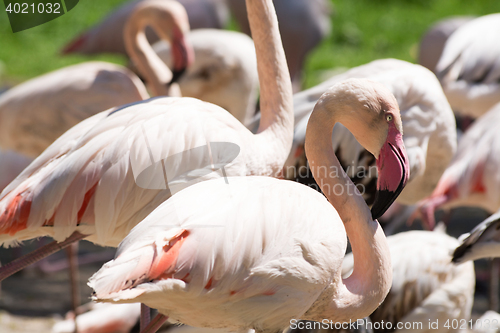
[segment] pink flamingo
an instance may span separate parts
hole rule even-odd
[[[262,0],[252,0],[248,5],[254,9],[250,17],[253,27],[260,79],[262,120],[259,134],[254,135],[225,110],[217,106],[191,98],[158,98],[102,112],[79,123],[58,139],[18,176],[0,195],[0,243],[5,245],[42,236],[52,236],[56,241],[42,250],[43,255],[49,254],[79,239],[85,238],[100,245],[116,247],[134,226],[177,190],[199,181],[222,177],[214,169],[214,161],[227,161],[223,172],[230,176],[259,175],[271,176],[279,173],[290,149],[293,132],[293,116],[291,82],[287,71],[284,53],[280,40],[276,19],[268,0],[265,14],[256,13],[262,9]],[[169,176],[167,185],[158,182],[154,172],[149,179],[146,171],[156,160],[160,166],[170,155],[175,161],[159,171],[162,181],[165,172]],[[39,258],[37,254],[0,268],[0,281],[30,262]],[[182,157],[183,152],[198,151],[213,148],[205,155]],[[217,144],[222,142],[235,149],[220,150]],[[140,188],[135,181],[145,182],[146,186]],[[174,159],[181,156],[181,161]]]
[[[401,191],[409,177],[409,166],[402,138],[402,124],[396,100],[389,90],[379,83],[362,79],[351,79],[335,85],[320,98],[309,121],[305,148],[315,177],[327,198],[307,186],[293,182],[265,177],[232,177],[227,184],[219,179],[196,184],[178,193],[161,205],[133,229],[120,245],[115,259],[107,263],[88,281],[94,292],[94,300],[121,303],[141,302],[158,310],[162,314],[150,323],[152,327],[170,317],[175,321],[198,327],[225,328],[236,331],[253,328],[258,332],[275,332],[286,328],[294,318],[320,321],[324,318],[337,322],[353,320],[367,316],[382,302],[389,290],[392,278],[389,251],[384,233],[376,220],[394,200]],[[331,146],[331,133],[337,121],[349,128],[363,146],[376,156],[379,171],[378,198],[371,212],[349,177],[343,172]],[[349,279],[341,280],[341,268],[347,243],[346,233],[352,246],[355,269]],[[269,11],[271,0],[263,7],[258,14]],[[332,170],[338,170],[338,177],[329,176]],[[250,16],[255,8],[249,4]]]

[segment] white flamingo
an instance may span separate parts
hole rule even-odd
[[[408,179],[409,168],[402,138],[402,125],[396,100],[387,88],[373,81],[353,79],[338,84],[327,91],[317,103],[308,125],[306,149],[313,172],[328,200],[316,191],[297,183],[265,177],[230,177],[227,184],[221,179],[202,182],[183,190],[161,205],[133,229],[120,245],[115,260],[107,263],[89,281],[95,300],[118,303],[140,302],[157,309],[162,315],[152,322],[152,326],[166,320],[165,316],[192,326],[229,329],[239,331],[252,328],[259,332],[274,332],[285,329],[293,318],[316,320],[350,321],[369,315],[385,297],[391,285],[391,269],[389,252],[384,234],[376,220],[393,201]],[[376,156],[380,175],[379,183],[380,197],[371,212],[351,181],[342,170],[331,146],[331,133],[336,122],[341,122],[352,131],[361,144]],[[352,246],[354,257],[354,271],[348,279],[341,279],[341,267],[347,243],[346,233]],[[339,170],[339,177],[330,177],[322,168]]]
[[[419,209],[416,216],[420,216],[427,227],[432,228],[435,224],[434,211],[439,208],[447,210],[462,206],[478,207],[492,213],[500,208],[500,175],[499,171],[500,165],[500,137],[497,130],[500,125],[500,104],[475,121],[462,137],[459,143],[457,152],[452,161],[443,174],[437,186],[430,196],[419,203]]]
[[[436,67],[436,74],[440,80],[444,91],[454,111],[460,114],[476,118],[485,113],[500,101],[500,45],[497,41],[500,36],[500,14],[491,14],[474,19],[460,27],[451,35],[447,41],[440,59]]]
[[[97,113],[115,106],[134,102],[149,98],[146,89],[138,77],[127,69],[113,64],[101,62],[89,62],[67,67],[36,78],[15,87],[0,96],[0,147],[6,150],[11,150],[35,158],[67,130],[81,121]],[[129,22],[130,32],[126,35],[130,45],[129,51],[155,94],[169,94],[169,87],[173,74],[155,54],[150,45],[142,41],[143,30],[148,24],[154,27],[162,37],[172,41],[175,55],[174,73],[183,71],[192,59],[192,51],[185,41],[184,35],[189,29],[186,14],[182,6],[175,2],[149,1],[139,7]]]
[[[312,186],[304,150],[304,146],[307,122],[316,101],[329,86],[348,78],[368,78],[382,83],[387,86],[396,97],[401,111],[404,133],[404,139],[411,170],[411,178],[396,202],[408,205],[412,205],[431,194],[456,150],[456,127],[453,113],[435,76],[428,70],[421,66],[394,59],[385,59],[375,61],[352,69],[334,77],[314,87],[294,95],[295,120],[296,124],[292,149],[285,165],[284,175],[288,179],[296,179]],[[342,165],[349,170],[348,174],[359,187],[369,206],[374,202],[377,177],[374,158],[355,139],[347,129],[339,124],[335,127],[332,137],[332,145]],[[257,115],[250,128],[255,128],[259,118]]]
[[[146,0],[134,0],[128,2],[117,9],[104,18],[99,24],[84,32],[65,46],[62,52],[65,54],[78,53],[88,54],[105,53],[116,53],[128,55],[125,46],[123,35],[123,31],[126,23],[132,13],[141,2]],[[229,20],[229,12],[224,0],[177,0],[186,10],[189,20],[189,24],[192,29],[208,28],[221,29],[225,27]],[[156,42],[159,38],[157,34],[153,31],[148,29],[146,33],[148,40],[152,43]],[[170,2],[174,0],[161,0],[166,2]]]
[[[183,97],[194,97],[223,107],[244,124],[248,123],[254,115],[257,103],[258,89],[258,82],[257,67],[253,42],[247,35],[238,32],[210,29],[199,29],[191,32],[187,37],[188,43],[194,48],[195,60],[177,82]],[[170,44],[161,41],[152,46],[154,50],[167,65],[172,66],[173,61]]]
[[[216,170],[222,166],[222,173],[232,176],[259,175],[271,176],[279,173],[291,146],[293,131],[293,118],[291,85],[275,16],[270,0],[251,0],[249,4],[258,62],[263,120],[258,134],[254,135],[226,111],[217,106],[191,98],[158,98],[102,112],[79,123],[58,139],[18,176],[0,195],[0,243],[5,245],[42,236],[51,236],[57,241],[40,250],[45,256],[83,237],[100,245],[116,246],[136,224],[176,191],[199,181],[222,177]],[[0,268],[0,281],[33,260],[30,256]],[[164,174],[168,175],[168,183],[164,182]]]

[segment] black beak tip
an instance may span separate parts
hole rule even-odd
[[[399,193],[386,190],[379,190],[376,194],[375,200],[371,210],[373,220],[378,219],[383,215],[396,199]]]
[[[173,70],[172,74],[172,78],[170,82],[168,84],[169,86],[174,83],[178,81],[182,76],[185,72],[186,70],[186,68],[184,68],[180,70]]]
[[[470,248],[471,247],[465,244],[462,244],[455,249],[452,256],[452,262],[456,264],[460,263],[465,254],[469,251]]]

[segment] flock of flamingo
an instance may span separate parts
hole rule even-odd
[[[140,315],[141,332],[155,332],[167,321],[187,325],[170,329],[275,332],[287,330],[292,320],[347,322],[369,317],[372,322],[423,323],[423,327],[411,331],[429,331],[428,321],[439,320],[439,332],[462,331],[471,318],[475,281],[473,260],[500,256],[500,134],[495,130],[500,124],[500,14],[446,19],[433,26],[422,40],[418,65],[395,59],[381,59],[349,70],[307,90],[299,91],[305,56],[328,34],[330,9],[328,0],[146,0],[127,3],[97,26],[73,40],[62,53],[123,53],[131,59],[128,68],[104,62],[88,62],[60,69],[21,84],[0,95],[0,220],[0,244],[13,247],[23,241],[48,236],[55,241],[0,268],[0,281],[30,264],[83,239],[102,246],[117,247],[117,254],[89,279],[94,302],[131,304],[92,305],[97,316],[90,327],[82,315],[69,325],[60,325],[54,332],[128,332]],[[465,206],[481,207],[493,215],[457,241],[442,230],[404,232],[388,236],[395,227],[382,228],[377,219],[400,221],[419,218],[427,229],[435,228],[435,210]],[[244,33],[222,31],[232,13]],[[457,131],[456,115],[467,118]],[[159,312],[152,320],[150,307]],[[459,328],[444,324],[459,321]],[[348,241],[352,252],[346,255]]]

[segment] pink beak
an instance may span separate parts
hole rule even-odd
[[[396,128],[394,124],[390,125],[387,139],[380,152],[379,158],[377,160],[378,175],[377,190],[374,203],[371,210],[373,219],[377,219],[381,217],[391,205],[402,191],[408,180],[410,175],[409,170],[409,163],[401,133]]]
[[[194,61],[194,51],[191,45],[186,41],[185,36],[180,33],[180,31],[174,31],[174,39],[172,43],[172,49],[174,64],[172,72],[173,76],[171,81],[169,85],[173,83],[178,81],[181,76],[183,75],[189,65],[190,66]]]

